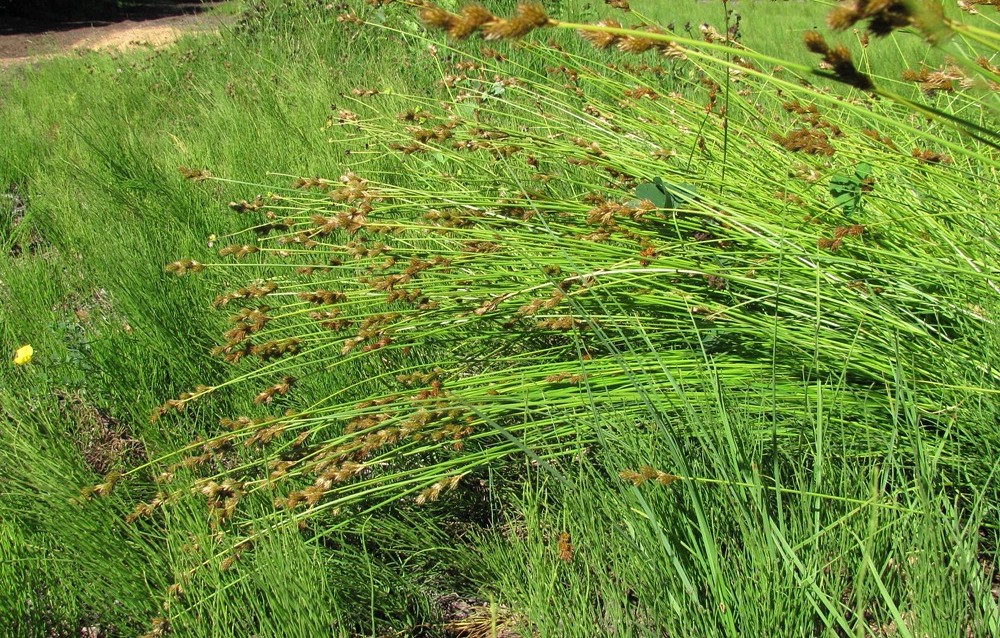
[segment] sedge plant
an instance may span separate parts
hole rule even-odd
[[[658,28],[562,22],[530,3],[504,18],[477,4],[452,12],[425,3],[417,11],[424,24],[457,40],[482,36],[478,52],[420,33],[398,32],[426,49],[443,71],[437,94],[393,96],[363,85],[342,96],[327,124],[332,135],[358,144],[339,177],[287,177],[286,184],[229,204],[234,213],[248,216],[247,231],[220,238],[218,258],[183,258],[166,266],[178,276],[214,269],[242,282],[212,300],[231,324],[212,353],[234,367],[230,380],[196,387],[163,403],[150,417],[159,423],[182,419],[189,405],[246,394],[245,412],[222,417],[219,432],[84,490],[84,498],[109,493],[119,480],[148,480],[150,497],[136,506],[129,521],[167,516],[178,500],[201,500],[217,543],[212,555],[180,577],[170,596],[219,565],[231,566],[269,535],[295,528],[322,539],[390,506],[423,507],[497,469],[517,477],[521,459],[562,489],[576,481],[571,461],[592,448],[620,466],[610,479],[682,490],[703,535],[680,541],[690,556],[663,554],[656,565],[684,580],[685,561],[702,559],[686,585],[689,603],[707,586],[723,611],[735,603],[711,528],[716,512],[687,485],[715,485],[740,499],[742,535],[765,525],[768,550],[792,566],[802,542],[834,539],[855,560],[857,591],[879,599],[897,628],[908,624],[873,559],[882,510],[915,516],[915,495],[897,507],[873,491],[869,500],[839,484],[782,481],[781,470],[801,447],[811,405],[837,413],[817,441],[837,441],[816,463],[873,469],[889,450],[903,487],[929,467],[917,451],[932,449],[943,492],[927,492],[925,507],[940,508],[949,494],[959,521],[966,506],[981,516],[992,489],[993,460],[981,452],[1000,444],[986,424],[996,417],[996,246],[991,211],[998,196],[993,69],[966,55],[968,84],[944,108],[884,90],[818,33],[807,34],[806,46],[822,58],[821,69],[786,64],[740,46],[722,32],[686,39]],[[860,1],[835,11],[834,28],[865,21],[873,36],[905,27],[939,43],[961,38],[989,51],[993,36],[895,2],[888,10]],[[705,465],[683,463],[713,423],[725,423],[723,403],[758,415],[729,437],[732,449],[770,450],[772,464],[737,476],[720,446]],[[653,421],[669,433],[670,455],[627,465],[604,427]],[[836,513],[792,534],[769,506],[790,490],[810,508],[838,502]],[[861,632],[828,590],[815,589],[806,600],[801,628],[823,616],[829,627]],[[527,39],[540,28],[579,32],[595,50],[580,53]],[[861,537],[839,523],[860,507],[870,517],[870,533]],[[643,601],[652,626],[686,604]],[[706,625],[736,636],[746,622],[731,616]],[[910,427],[893,427],[887,416],[906,408]],[[916,390],[900,404],[899,370]],[[815,565],[799,565],[786,575],[793,583]],[[841,91],[826,91],[816,80],[840,82]]]

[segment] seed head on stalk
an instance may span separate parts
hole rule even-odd
[[[848,50],[844,46],[829,47],[822,35],[815,31],[807,31],[804,36],[804,44],[809,51],[823,56],[823,61],[832,69],[837,80],[861,90],[871,90],[874,86],[870,78],[856,68]]]
[[[541,5],[533,3],[522,3],[518,5],[514,16],[509,18],[498,18],[481,5],[475,4],[464,6],[457,15],[435,5],[427,3],[419,12],[419,16],[428,27],[444,30],[451,38],[464,39],[478,31],[484,39],[491,40],[521,38],[537,28],[555,25],[555,21],[548,17]]]

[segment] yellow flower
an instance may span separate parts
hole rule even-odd
[[[31,360],[34,353],[34,348],[30,345],[24,345],[16,350],[13,361],[15,365],[25,365]]]

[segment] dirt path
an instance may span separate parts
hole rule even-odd
[[[64,24],[54,25],[50,29],[38,28],[33,32],[0,34],[0,68],[37,61],[81,50],[109,50],[120,51],[137,47],[147,47],[156,48],[168,45],[185,33],[216,32],[227,21],[227,17],[211,13],[201,12],[175,15],[139,20],[131,20],[81,25]]]

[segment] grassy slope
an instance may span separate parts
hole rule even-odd
[[[122,530],[120,519],[144,491],[114,499],[86,512],[68,502],[95,477],[165,451],[214,426],[225,405],[166,428],[147,422],[152,407],[192,385],[221,379],[219,366],[206,355],[220,323],[205,303],[227,278],[191,286],[163,272],[163,265],[181,255],[209,255],[209,236],[242,228],[242,223],[224,205],[254,194],[242,186],[198,185],[184,180],[177,167],[204,168],[237,180],[258,181],[270,171],[304,175],[337,173],[344,151],[321,130],[336,96],[375,75],[382,85],[418,88],[435,75],[399,68],[392,59],[373,55],[372,44],[343,37],[327,25],[285,32],[270,22],[277,14],[259,16],[256,35],[224,34],[221,39],[186,39],[165,51],[74,57],[11,70],[3,77],[1,183],[13,185],[26,208],[23,220],[6,220],[1,275],[3,351],[30,341],[36,357],[26,369],[4,366],[1,394],[5,419],[2,453],[12,468],[3,481],[3,566],[0,570],[1,624],[21,635],[44,635],[50,626],[68,634],[78,626],[99,625],[114,635],[133,635],[158,614],[163,590],[191,563],[192,530],[204,513],[179,514],[172,532]],[[334,627],[412,626],[426,613],[391,558],[374,556],[354,537],[328,543],[320,557],[296,537],[291,548],[255,557],[260,579],[238,585],[227,597],[212,596],[213,582],[188,587],[190,597],[204,596],[218,621],[194,623],[186,635],[245,635],[247,623],[261,623],[268,635],[318,636]],[[312,611],[304,614],[292,601],[309,601]],[[369,609],[375,587],[381,593],[376,607]],[[137,453],[127,446],[140,438],[144,445]],[[225,620],[239,608],[239,623]]]
[[[208,236],[242,229],[244,222],[221,207],[256,192],[237,183],[184,181],[176,167],[204,168],[237,181],[259,182],[267,172],[334,177],[340,173],[346,145],[330,143],[321,128],[338,96],[359,85],[422,93],[440,74],[424,57],[403,61],[384,55],[384,40],[354,40],[321,24],[288,34],[280,30],[205,42],[185,41],[170,51],[54,61],[6,76],[0,123],[0,184],[14,183],[28,205],[26,216],[4,243],[22,252],[0,262],[3,309],[0,351],[31,341],[38,354],[30,367],[2,369],[5,423],[1,451],[12,470],[3,483],[0,545],[16,559],[0,568],[0,606],[40,635],[45,625],[112,624],[128,636],[158,613],[159,594],[179,572],[214,556],[189,549],[203,511],[179,509],[166,529],[124,527],[117,520],[148,487],[88,507],[85,520],[69,499],[101,469],[131,461],[104,448],[141,438],[150,457],[212,429],[217,416],[239,410],[240,404],[211,405],[165,427],[147,425],[150,408],[195,384],[219,382],[226,373],[206,355],[220,324],[204,300],[249,278],[227,272],[180,282],[163,273],[161,265],[182,255],[207,256]],[[733,601],[732,592],[752,593],[777,556],[794,555],[785,544],[815,542],[816,551],[798,573],[827,569],[819,557],[845,551],[856,574],[836,575],[854,583],[859,609],[867,599],[900,600],[878,588],[890,565],[867,566],[865,556],[905,555],[904,529],[885,539],[876,509],[855,526],[815,527],[808,499],[774,530],[767,512],[777,507],[738,458],[759,456],[759,448],[734,452],[732,467],[719,467],[720,458],[698,458],[701,440],[650,456],[640,451],[663,444],[657,437],[634,442],[627,428],[611,424],[608,431],[624,438],[622,458],[607,458],[595,469],[581,469],[575,492],[527,489],[521,515],[498,486],[511,521],[504,534],[478,540],[482,559],[406,511],[324,540],[321,548],[292,535],[254,553],[250,579],[237,581],[223,574],[191,584],[187,600],[204,600],[213,622],[193,622],[204,635],[221,635],[229,615],[260,625],[264,635],[318,635],[330,627],[372,635],[434,619],[431,603],[463,581],[450,572],[461,571],[482,591],[504,601],[491,607],[494,622],[528,617],[544,635],[587,635],[595,624],[643,634],[630,607],[637,599],[660,618],[680,617],[673,629],[710,633],[720,625],[697,615]],[[689,458],[693,475],[745,474],[747,487],[707,496],[692,491],[676,497],[612,488],[616,471],[644,464],[672,467]],[[961,577],[975,567],[976,549],[959,529],[954,539],[939,538],[936,522],[912,518],[917,553],[942,559],[908,562],[909,579],[942,581],[946,575],[925,565],[937,562]],[[790,571],[743,609],[738,625],[744,628],[756,612],[764,630],[788,619],[790,631],[813,621],[808,599],[783,595],[798,584]],[[874,467],[830,468],[824,478],[850,497],[865,500]],[[928,591],[913,613],[941,611],[941,626],[965,613],[959,590]],[[647,548],[668,538],[703,547],[683,569],[656,563],[671,555]],[[666,570],[708,578],[704,601],[681,582],[654,595]],[[553,541],[561,530],[570,531],[580,559],[571,564],[560,562]],[[683,508],[669,534],[653,525],[649,512]],[[711,556],[738,538],[745,559],[715,565]],[[817,490],[817,469],[786,479],[791,491]],[[755,37],[754,23],[771,3],[756,3],[743,10],[748,43]],[[697,12],[721,10],[689,2],[690,13],[665,20],[719,20]],[[919,512],[937,495],[914,493],[902,505]],[[416,583],[407,575],[417,563],[430,575]],[[425,552],[402,568],[400,555],[417,548]],[[620,578],[634,578],[627,586],[598,567],[611,564]],[[93,582],[112,594],[95,597],[86,590]],[[732,522],[714,519],[733,510],[745,518]],[[814,430],[804,436],[820,446],[824,435]],[[715,444],[742,445],[737,433]],[[834,599],[827,617],[845,616]],[[753,422],[754,414],[737,414],[735,424]],[[230,583],[225,595],[209,595],[216,587]],[[809,421],[823,423],[823,407]],[[626,533],[621,545],[605,540]],[[883,603],[879,618],[893,618]],[[30,606],[22,592],[34,591]]]

